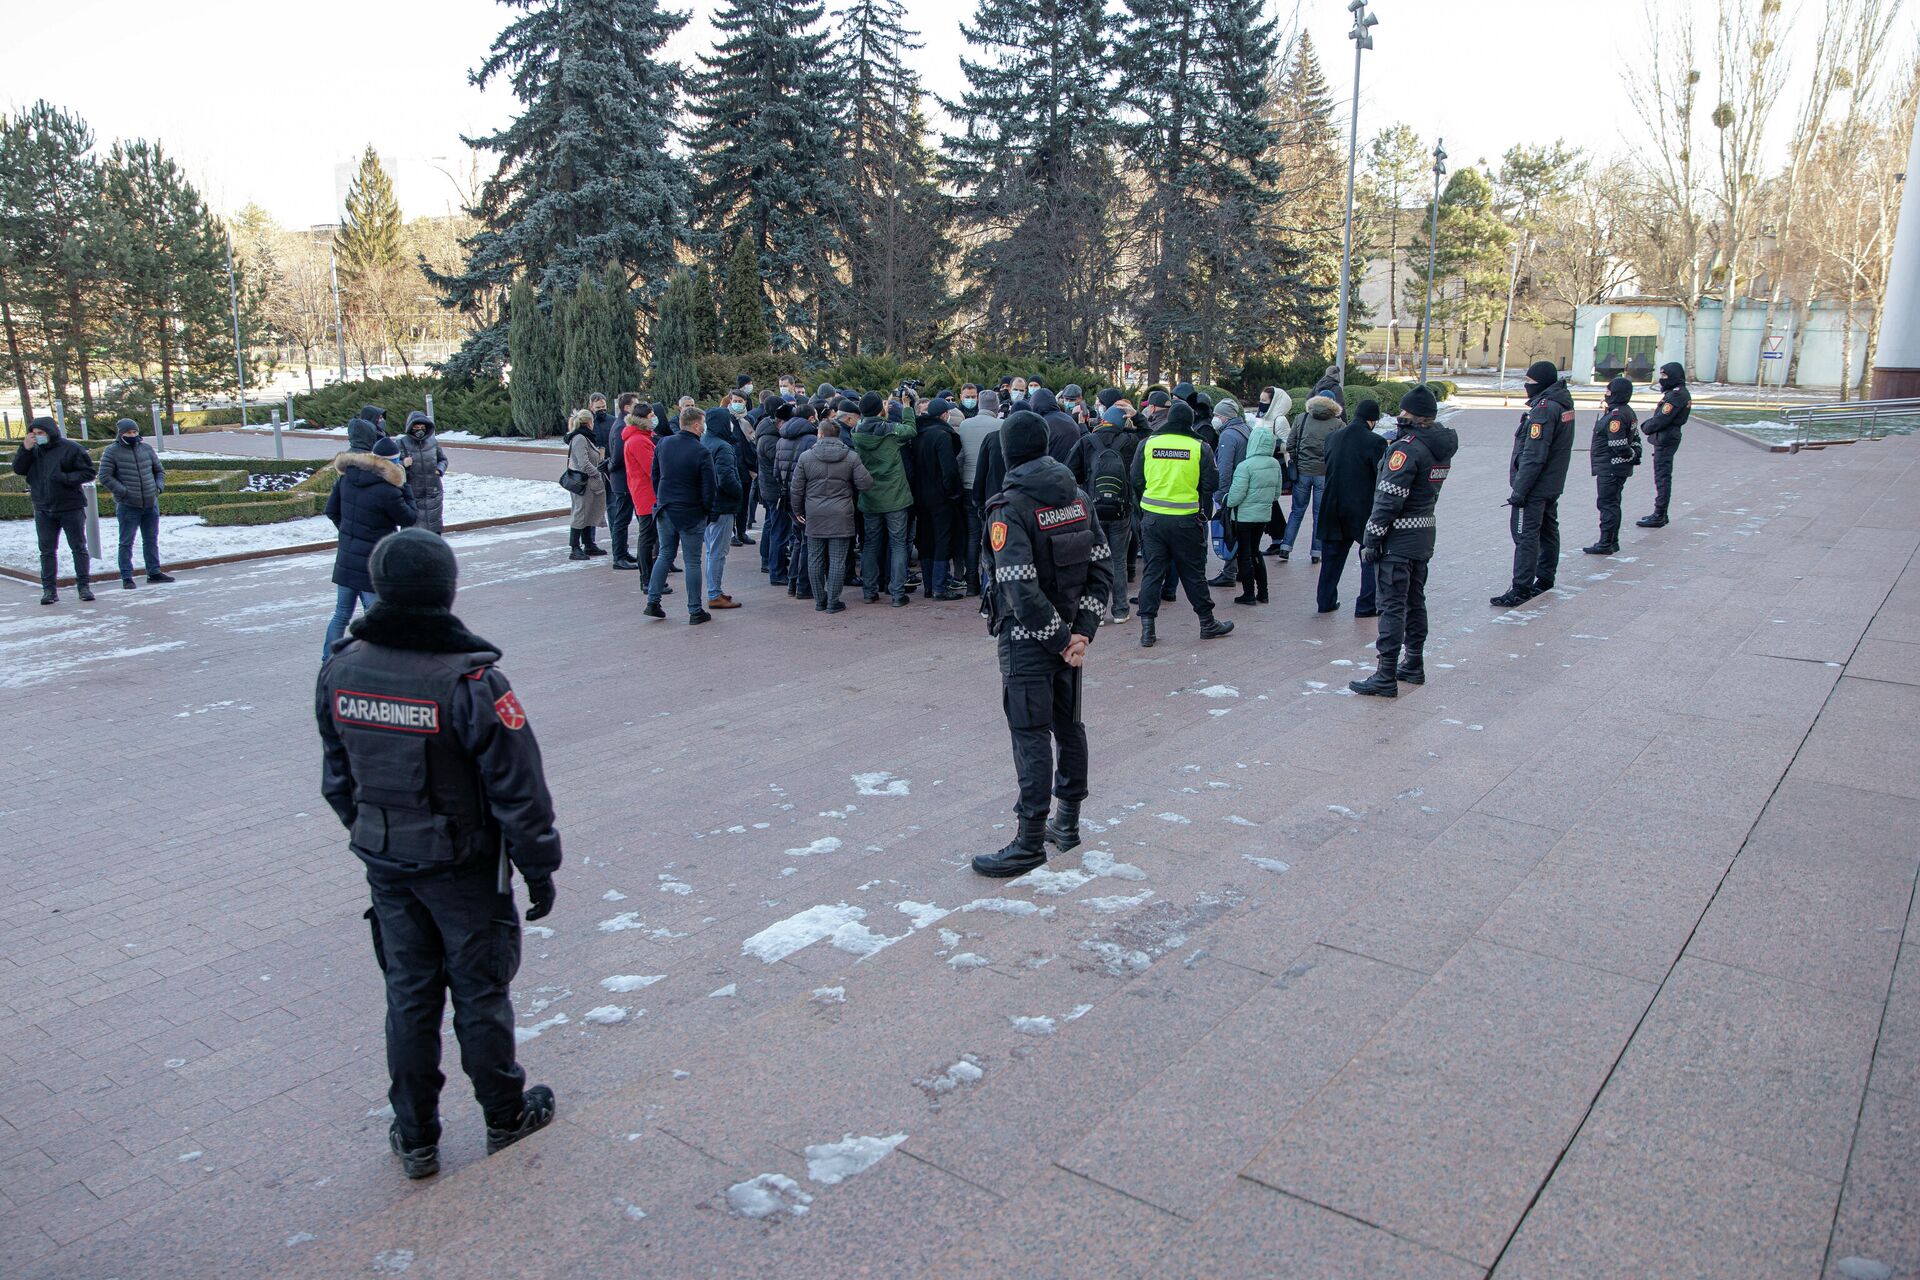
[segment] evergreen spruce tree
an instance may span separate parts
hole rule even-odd
[[[1451,175],[1439,198],[1438,237],[1430,241],[1432,203],[1409,245],[1408,268],[1402,294],[1410,307],[1423,305],[1429,259],[1434,271],[1433,322],[1438,341],[1433,344],[1437,357],[1463,358],[1471,331],[1477,328],[1486,337],[1505,309],[1508,256],[1512,233],[1498,212],[1492,183],[1474,167],[1465,167]],[[1450,334],[1456,340],[1450,345],[1444,339]]]
[[[80,117],[41,101],[10,118],[0,119],[0,330],[26,417],[32,417],[30,370],[40,371],[53,398],[71,405],[71,385],[77,380],[86,415],[91,416],[90,362],[108,339],[112,284],[105,270],[107,225],[93,131]]]
[[[555,318],[542,308],[530,277],[524,276],[514,284],[508,308],[508,345],[511,368],[510,393],[513,423],[517,434],[530,438],[557,435],[563,430],[566,407],[561,386],[563,355],[556,335]]]
[[[768,352],[770,343],[761,292],[759,260],[751,240],[744,234],[736,243],[729,260],[726,282],[725,321],[723,351],[729,355],[753,355]]]
[[[958,193],[957,224],[967,248],[961,258],[962,300],[978,317],[981,336],[1002,346],[1067,357],[1080,364],[1114,364],[1119,340],[1112,321],[1119,301],[1116,238],[1110,207],[1118,187],[1109,145],[1116,141],[1117,53],[1102,0],[979,0],[974,19],[960,28],[970,48],[960,61],[967,88],[956,102],[943,103],[959,131],[946,137],[946,179]]]
[[[719,300],[710,269],[703,257],[696,265],[690,277],[694,301],[694,328],[696,356],[701,357],[720,354],[720,339]]]
[[[848,281],[844,305],[849,353],[923,350],[948,310],[945,263],[953,248],[947,226],[949,205],[932,174],[932,159],[926,145],[921,83],[909,65],[908,55],[924,47],[905,24],[902,0],[852,0],[838,17],[835,46],[843,52],[844,107],[839,120],[839,141],[852,215],[843,228]]]
[[[342,289],[344,318],[350,340],[358,352],[364,372],[369,352],[392,343],[404,350],[405,313],[411,309],[409,273],[404,262],[403,218],[391,180],[371,144],[363,153],[347,195],[343,220],[333,235]]]
[[[157,370],[158,392],[170,420],[179,396],[234,390],[236,377],[229,306],[224,235],[198,192],[158,145],[139,140],[114,144],[103,168],[104,205],[111,236],[107,261],[115,284],[114,359],[139,370],[142,376]]]
[[[557,312],[561,330],[562,367],[561,388],[568,407],[585,407],[589,395],[597,390],[612,399],[623,391],[638,387],[639,378],[634,339],[634,314],[626,300],[618,267],[610,267],[604,275],[590,270],[582,273],[574,291]]]
[[[1298,38],[1270,108],[1277,139],[1271,156],[1279,175],[1277,198],[1267,207],[1266,224],[1275,261],[1270,284],[1269,353],[1285,360],[1330,359],[1334,344],[1338,300],[1344,201],[1344,153],[1334,121],[1333,100],[1309,36],[1303,32]]]
[[[649,378],[652,398],[671,406],[683,396],[699,396],[700,390],[694,337],[696,301],[693,282],[687,271],[680,271],[672,277],[662,298],[652,330],[652,358]]]
[[[1387,299],[1389,342],[1386,368],[1392,370],[1402,339],[1398,318],[1402,313],[1401,258],[1413,220],[1406,207],[1409,197],[1424,189],[1427,155],[1425,144],[1411,126],[1400,122],[1377,134],[1367,146],[1365,183],[1362,198],[1369,248],[1368,255],[1384,258],[1387,263]]]
[[[839,229],[848,221],[832,106],[843,90],[825,49],[821,5],[810,0],[728,0],[712,19],[720,39],[713,56],[702,54],[701,90],[689,106],[696,126],[688,136],[699,177],[695,195],[696,227],[710,251],[744,239],[758,256],[761,279],[778,345],[824,350],[835,344],[824,323],[841,286],[835,264],[841,250]]]
[[[517,13],[470,79],[479,88],[506,76],[522,109],[507,129],[466,142],[500,156],[499,170],[485,183],[473,212],[482,227],[464,243],[469,257],[464,270],[450,276],[428,271],[446,306],[472,317],[523,272],[532,272],[539,297],[547,303],[571,287],[582,271],[615,262],[624,276],[622,284],[643,298],[653,297],[673,266],[677,246],[685,237],[689,169],[669,148],[680,68],[658,54],[688,18],[654,0],[501,0]],[[477,331],[447,367],[460,376],[497,370],[506,348],[498,327]]]

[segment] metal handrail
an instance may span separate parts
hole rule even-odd
[[[1806,441],[1808,429],[1818,424],[1830,425],[1837,422],[1856,421],[1864,423],[1859,439],[1877,439],[1887,433],[1881,424],[1882,417],[1920,418],[1920,398],[1891,399],[1833,402],[1824,404],[1787,408],[1782,415],[1782,422],[1796,429],[1797,441]]]

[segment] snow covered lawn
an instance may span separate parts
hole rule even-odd
[[[452,430],[436,433],[441,443],[456,444],[478,444],[512,446],[552,451],[563,451],[566,447],[563,438],[545,438],[537,440],[516,436],[482,436],[462,430]],[[302,425],[294,428],[307,434],[345,437],[348,432],[345,426],[319,428]],[[254,434],[272,435],[271,426],[250,425],[244,428],[235,425],[221,429]]]
[[[160,551],[168,563],[334,541],[335,528],[323,515],[259,526],[210,527],[198,516],[163,516],[160,521]],[[444,522],[451,524],[562,509],[567,506],[567,495],[556,483],[454,472],[445,476]],[[32,520],[0,520],[0,564],[27,572],[38,573],[38,549]],[[114,518],[101,520],[102,553],[108,567],[117,563],[118,527]],[[72,567],[62,546],[61,573],[70,573]]]

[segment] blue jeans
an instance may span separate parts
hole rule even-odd
[[[684,559],[685,580],[683,584],[689,615],[702,611],[706,598],[702,590],[702,540],[705,529],[704,520],[694,519],[683,529],[676,524],[673,516],[666,508],[657,508],[655,515],[659,544],[659,553],[653,567],[648,589],[649,602],[658,604],[664,590],[669,569],[677,551]]]
[[[323,663],[332,655],[335,644],[345,635],[356,606],[370,609],[377,600],[373,591],[360,592],[350,587],[336,584],[336,604],[328,625],[323,646]],[[122,560],[127,560],[123,550]]]
[[[706,598],[711,601],[723,593],[722,582],[726,560],[733,532],[735,516],[733,512],[723,512],[708,526],[704,534],[706,565]]]
[[[119,572],[123,580],[130,580],[133,576],[132,555],[135,532],[140,535],[145,572],[150,576],[162,571],[158,548],[159,512],[157,507],[133,508],[115,505],[119,528]]]
[[[874,599],[882,590],[880,560],[881,544],[884,537],[888,549],[889,571],[886,590],[894,599],[906,596],[906,582],[908,562],[907,534],[909,510],[902,510],[884,513],[863,512],[864,530],[861,565],[863,591],[868,599]]]
[[[1280,546],[1290,551],[1295,541],[1310,503],[1314,507],[1316,516],[1324,501],[1326,479],[1324,475],[1311,476],[1303,475],[1295,481],[1291,510]],[[1312,543],[1312,553],[1319,554],[1322,549],[1321,539],[1317,536],[1317,521]]]

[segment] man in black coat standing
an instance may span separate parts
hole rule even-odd
[[[14,474],[25,477],[31,498],[40,559],[43,605],[55,604],[59,542],[63,533],[72,556],[79,599],[90,602],[95,598],[90,586],[90,560],[84,537],[85,509],[84,486],[95,479],[96,471],[91,457],[83,447],[64,438],[56,420],[46,416],[34,418],[11,464]]]
[[[1325,488],[1319,502],[1317,536],[1323,546],[1317,589],[1318,613],[1335,612],[1339,606],[1339,585],[1351,548],[1364,540],[1366,523],[1371,513],[1380,461],[1387,449],[1387,440],[1372,429],[1371,422],[1380,415],[1377,403],[1362,400],[1351,423],[1332,431],[1325,440]],[[1361,560],[1360,589],[1355,601],[1355,617],[1377,617],[1375,563]],[[1365,411],[1372,404],[1371,416]]]
[[[1634,389],[1631,380],[1619,375],[1609,382],[1605,406],[1594,421],[1590,443],[1590,468],[1596,483],[1596,504],[1599,514],[1599,539],[1582,550],[1587,554],[1612,555],[1619,550],[1618,535],[1622,517],[1621,496],[1625,484],[1640,460],[1641,448],[1634,411],[1629,404]]]
[[[1557,502],[1563,491],[1572,450],[1575,414],[1571,393],[1552,361],[1535,361],[1527,370],[1528,407],[1516,429],[1510,464],[1510,526],[1515,549],[1510,590],[1491,598],[1490,605],[1509,610],[1550,589],[1555,581],[1560,548]]]
[[[657,443],[653,463],[656,520],[661,548],[653,566],[644,615],[656,619],[665,617],[660,601],[676,550],[684,557],[689,625],[698,625],[712,620],[706,608],[702,574],[703,541],[707,526],[717,512],[717,488],[714,453],[704,445],[705,413],[695,405],[681,410],[679,432]]]

